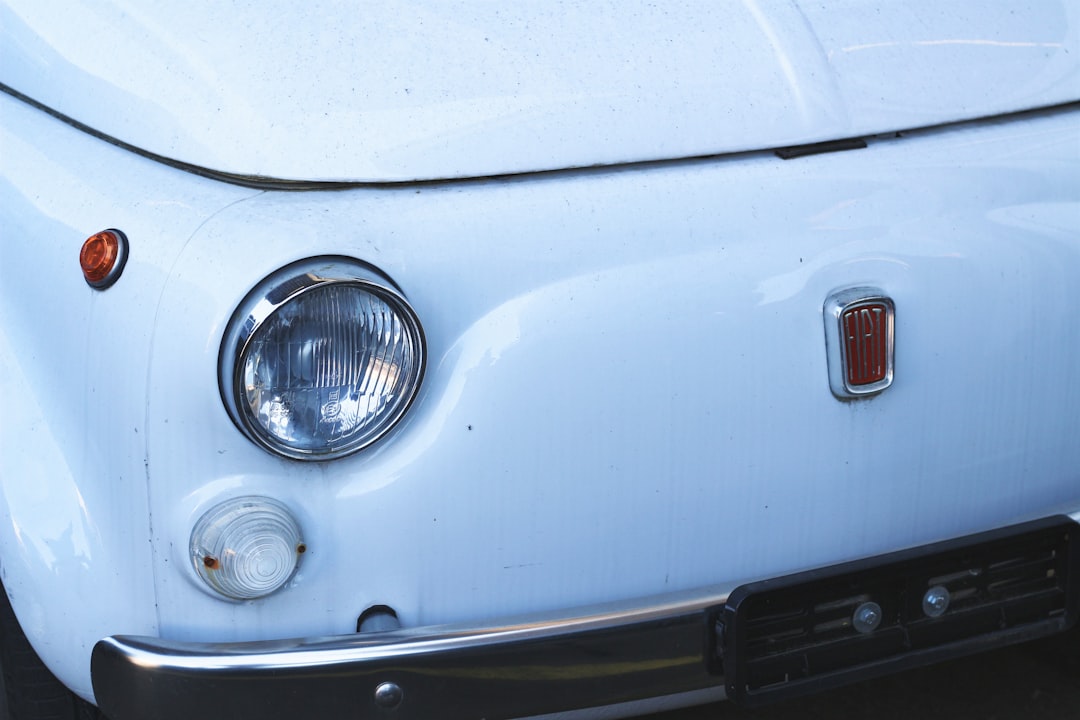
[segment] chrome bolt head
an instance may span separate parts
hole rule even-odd
[[[375,704],[385,709],[391,709],[395,708],[402,702],[404,695],[402,688],[394,682],[383,682],[376,687],[374,695]]]
[[[877,629],[881,623],[883,615],[880,605],[872,601],[868,601],[861,604],[856,608],[852,618],[852,625],[859,632],[865,634],[870,633]]]
[[[947,588],[940,586],[934,586],[927,591],[922,600],[922,608],[926,616],[933,618],[939,617],[946,612],[950,604],[951,596]]]

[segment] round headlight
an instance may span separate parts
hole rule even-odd
[[[220,355],[220,378],[223,400],[235,423],[252,441],[275,453],[296,459],[327,460],[355,452],[378,440],[401,418],[417,393],[424,368],[423,334],[418,319],[406,300],[389,282],[359,262],[343,258],[314,258],[285,267],[259,284],[242,303],[227,328]]]

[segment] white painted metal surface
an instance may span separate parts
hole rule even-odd
[[[0,81],[106,134],[164,156],[225,172],[293,179],[401,180],[472,176],[711,154],[894,131],[1066,102],[1080,96],[1080,5],[1070,1],[964,3],[916,0],[827,2],[553,3],[272,3],[67,3],[60,0],[16,0],[0,11]]]

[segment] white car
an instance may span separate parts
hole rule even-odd
[[[1080,4],[1069,0],[624,3],[79,3],[11,0],[0,7],[0,572],[6,594],[0,656],[11,717],[69,717],[94,705],[108,718],[511,718],[562,713],[613,718],[719,699],[754,705],[1069,628],[1080,606]]]

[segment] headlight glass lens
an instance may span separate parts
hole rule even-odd
[[[253,312],[232,332],[239,347],[233,367],[222,369],[224,386],[227,371],[232,377],[235,413],[244,432],[263,446],[282,455],[302,459],[327,459],[353,452],[374,442],[399,420],[416,394],[423,371],[422,333],[414,313],[397,291],[342,271],[349,268],[335,267],[336,280],[309,272],[291,278],[287,272],[268,281],[268,293],[255,292]],[[271,302],[285,292],[290,296],[278,304]],[[268,314],[267,305],[276,305]]]

